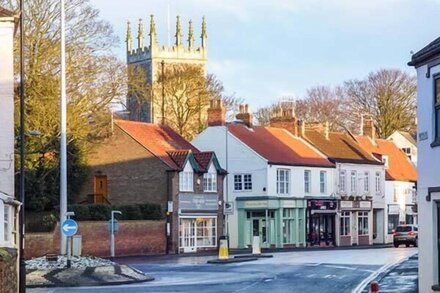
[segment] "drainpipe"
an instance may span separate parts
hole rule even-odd
[[[171,183],[170,176],[170,172],[168,171],[166,171],[167,175],[167,203],[166,222],[165,228],[166,244],[166,254],[169,254],[169,250],[171,229],[171,212],[169,211],[168,210],[171,194],[170,194],[172,189],[170,187]]]

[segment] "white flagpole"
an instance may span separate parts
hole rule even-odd
[[[65,53],[65,0],[60,0],[61,2],[61,73],[61,117],[60,150],[60,226],[66,220],[67,206],[67,137],[66,137],[67,111],[66,90]],[[67,254],[66,243],[67,245],[66,237],[61,232],[61,241],[60,245],[61,254]]]

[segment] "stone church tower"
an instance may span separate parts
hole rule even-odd
[[[157,88],[158,79],[164,67],[179,64],[186,64],[202,66],[204,72],[206,73],[206,66],[208,49],[207,48],[207,30],[205,18],[203,17],[201,33],[201,39],[200,46],[196,47],[192,21],[189,21],[189,29],[188,33],[187,46],[182,43],[182,30],[179,16],[177,15],[175,40],[175,44],[171,47],[165,46],[160,46],[157,41],[157,36],[155,22],[152,14],[150,20],[149,44],[144,46],[144,29],[142,19],[139,19],[137,39],[137,48],[133,50],[130,23],[128,21],[126,39],[127,63],[128,67],[135,66],[141,66],[146,74],[146,82],[153,85],[150,93],[148,97],[127,96],[127,105],[130,120],[154,123],[161,123],[163,118],[161,110],[157,99],[162,99],[161,91],[154,92]]]

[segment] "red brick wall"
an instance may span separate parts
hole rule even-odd
[[[17,283],[18,279],[17,268],[17,253],[15,249],[9,249],[1,248],[0,255],[0,293],[13,293],[17,292]]]
[[[117,256],[156,254],[161,254],[165,253],[165,245],[166,241],[165,234],[165,221],[119,221],[119,232],[115,235],[116,247],[115,251]],[[77,235],[82,235],[82,255],[88,255],[106,257],[110,256],[110,235],[107,229],[107,221],[85,221],[83,222],[78,222],[79,228]],[[58,224],[53,233],[26,233],[25,251],[26,258],[42,256],[48,253],[55,253],[59,251],[59,244],[60,230]]]

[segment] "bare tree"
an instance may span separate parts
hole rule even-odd
[[[364,80],[351,80],[344,83],[344,92],[349,102],[349,109],[350,115],[347,123],[353,125],[360,125],[360,117],[363,115],[371,116],[375,122],[379,137],[386,138],[396,130],[415,131],[416,99],[416,84],[415,77],[408,74],[400,70],[378,70],[380,71],[370,73]]]

